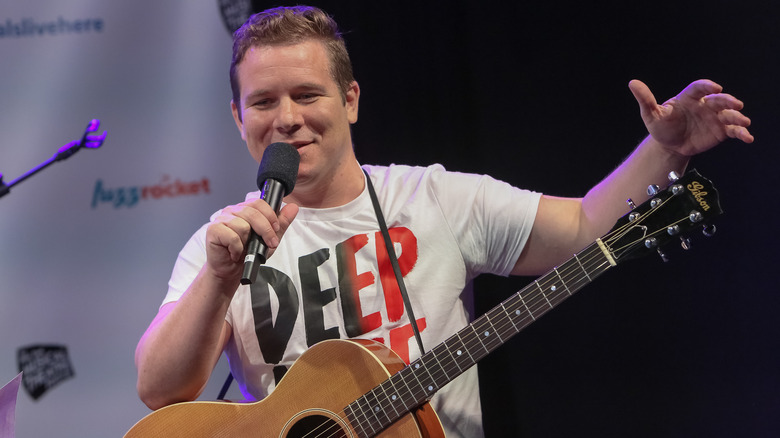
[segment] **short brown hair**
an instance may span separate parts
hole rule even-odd
[[[329,56],[331,77],[338,84],[343,101],[354,80],[351,62],[341,33],[336,22],[326,13],[319,8],[307,6],[276,7],[253,15],[233,34],[233,54],[230,69],[230,80],[234,104],[240,107],[240,88],[237,77],[237,66],[243,59],[247,50],[253,46],[297,44],[307,40],[317,40],[323,43]]]

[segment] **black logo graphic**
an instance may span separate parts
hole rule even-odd
[[[58,345],[33,345],[19,348],[17,352],[17,359],[19,371],[23,372],[22,383],[26,391],[34,400],[38,399],[54,386],[74,376],[74,372],[69,359],[66,346]]]

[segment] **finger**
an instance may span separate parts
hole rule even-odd
[[[681,96],[685,96],[694,99],[700,99],[708,95],[722,92],[722,87],[718,84],[710,80],[705,79],[701,79],[690,84],[681,92]]]
[[[755,140],[753,136],[745,126],[728,125],[726,128],[726,135],[732,138],[738,139],[746,143],[751,143]]]
[[[299,208],[296,204],[286,204],[281,209],[278,216],[280,228],[277,232],[275,244],[273,245],[268,244],[268,250],[266,255],[266,259],[270,259],[277,249],[282,237],[297,215]]]
[[[230,213],[246,221],[254,232],[258,235],[269,248],[274,248],[280,243],[277,234],[281,228],[278,218],[275,211],[268,203],[261,199],[255,199],[255,200],[242,203],[237,205]]]
[[[228,221],[217,220],[210,225],[207,231],[207,244],[209,248],[217,249],[224,248],[227,252],[229,259],[234,263],[242,260],[244,249],[244,242],[246,238],[241,236],[248,236],[249,232],[249,227],[246,222],[234,217]],[[210,254],[219,255],[220,251],[215,252],[210,252]],[[217,259],[213,261],[220,263]]]
[[[244,244],[247,240],[252,229],[263,241],[268,247],[275,247],[278,243],[278,238],[276,233],[280,226],[274,210],[263,200],[258,199],[248,202],[246,202],[225,208],[217,219],[233,230],[239,236]]]
[[[732,110],[741,110],[744,106],[744,102],[729,94],[720,93],[708,95],[703,98],[706,106],[714,111],[720,111],[729,109]]]
[[[750,126],[751,122],[750,118],[749,118],[740,112],[735,110],[727,110],[722,111],[718,113],[718,118],[720,122],[726,125],[734,125],[739,126],[746,127]]]
[[[275,248],[279,242],[279,238],[277,234],[281,227],[279,220],[275,211],[263,199],[250,202],[240,213],[241,217],[245,219],[250,225],[252,229],[263,241],[269,248]]]

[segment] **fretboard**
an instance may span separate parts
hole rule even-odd
[[[345,408],[347,418],[360,437],[372,437],[401,417],[430,399],[436,392],[540,317],[582,288],[615,264],[608,252],[598,240],[561,265],[555,268],[510,297],[385,381]]]

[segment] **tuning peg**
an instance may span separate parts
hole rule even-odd
[[[680,230],[680,229],[679,225],[672,225],[667,228],[667,234],[671,236],[673,236],[679,234]]]
[[[658,194],[660,190],[660,188],[658,185],[654,184],[650,185],[649,185],[647,189],[647,194],[650,196],[654,196]]]
[[[675,171],[671,171],[668,175],[668,178],[670,182],[675,182],[680,178],[679,174]]]
[[[702,234],[707,237],[711,237],[716,233],[717,229],[715,225],[704,225],[702,230]]]
[[[654,248],[658,246],[658,244],[657,239],[653,237],[650,237],[644,240],[644,245],[648,248]]]
[[[626,200],[626,202],[629,206],[631,209],[635,209],[637,207],[633,200],[630,198]]]
[[[704,216],[703,218],[703,214],[695,210],[691,212],[689,216],[689,220],[693,223],[697,223],[703,220]]]
[[[666,255],[661,249],[662,248],[657,248],[657,250],[656,250],[658,254],[662,260],[665,263],[669,261],[669,259]]]
[[[691,241],[689,238],[682,236],[680,237],[681,243],[681,247],[685,250],[689,250],[692,248]]]

